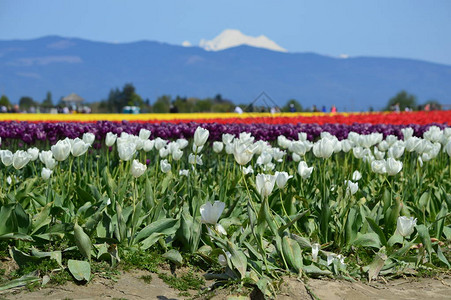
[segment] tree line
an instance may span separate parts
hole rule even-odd
[[[294,99],[290,99],[281,107],[268,107],[259,103],[243,104],[236,105],[231,100],[223,98],[221,94],[218,94],[213,97],[202,98],[165,95],[158,97],[153,104],[148,98],[144,100],[137,92],[136,89],[132,83],[127,83],[121,89],[117,88],[111,89],[107,98],[97,102],[87,103],[82,104],[89,106],[92,112],[99,113],[120,113],[124,111],[124,107],[138,107],[141,113],[189,113],[212,112],[233,112],[238,105],[243,112],[264,112],[275,111],[288,112],[315,111],[315,108],[304,108],[298,100]],[[15,110],[31,112],[48,112],[53,108],[65,106],[67,104],[60,99],[57,104],[53,104],[52,94],[49,90],[41,103],[28,96],[24,96],[19,99],[18,107],[12,104],[6,95],[0,96],[0,107],[3,111],[14,112]],[[389,99],[383,110],[388,111],[422,110],[426,108],[428,110],[439,110],[443,107],[438,100],[429,100],[423,104],[419,104],[415,95],[410,94],[406,91],[402,90],[393,97]],[[371,106],[368,110],[372,111]]]

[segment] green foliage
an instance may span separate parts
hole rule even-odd
[[[49,109],[53,107],[54,106],[53,104],[52,95],[50,91],[48,91],[46,95],[46,97],[41,104],[41,107],[47,109]]]
[[[385,108],[383,109],[386,111],[390,111],[394,110],[394,105],[399,105],[399,110],[403,112],[406,108],[406,107],[410,109],[415,110],[417,106],[417,103],[416,96],[409,94],[404,90],[403,90],[398,93],[392,98],[390,98]]]
[[[178,277],[164,273],[159,273],[158,276],[161,279],[167,284],[175,289],[182,291],[194,290],[198,290],[202,288],[206,281],[197,274],[193,273],[191,270],[186,273]]]
[[[303,108],[301,104],[295,99],[289,99],[286,104],[283,106],[282,111],[283,112],[290,112],[291,106],[292,105],[293,105],[296,112],[300,112],[303,111]]]
[[[8,97],[6,95],[2,94],[0,98],[0,106],[4,106],[7,107],[11,106],[11,104]]]
[[[37,106],[36,102],[30,97],[26,96],[22,97],[21,97],[19,101],[19,108],[22,110],[29,110],[31,107],[36,106]]]
[[[153,106],[153,112],[156,113],[169,113],[170,108],[171,104],[171,97],[168,95],[163,95],[157,99]]]

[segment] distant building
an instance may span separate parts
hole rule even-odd
[[[63,98],[62,99],[62,100],[68,108],[69,107],[80,107],[84,99],[78,95],[74,93],[71,93],[71,94]]]

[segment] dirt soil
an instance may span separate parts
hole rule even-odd
[[[315,299],[314,297],[321,299],[419,299],[451,299],[451,277],[445,276],[439,279],[425,278],[407,278],[393,280],[387,283],[380,281],[367,284],[357,282],[353,283],[345,281],[324,279],[309,279],[306,284],[294,278],[285,278],[280,291],[276,299],[282,300],[293,299]],[[43,299],[47,300],[56,299],[156,299],[162,300],[183,299],[190,298],[185,296],[179,296],[179,291],[173,289],[168,286],[156,275],[152,273],[152,281],[148,284],[139,277],[150,274],[143,271],[134,271],[122,274],[116,282],[108,279],[96,278],[87,285],[78,285],[72,282],[59,286],[46,287],[32,292],[23,289],[11,290],[0,293],[0,299]],[[233,297],[236,290],[220,290],[218,294],[211,299],[217,300],[222,299],[238,299]],[[191,296],[197,295],[197,291],[190,291]],[[243,297],[239,300],[249,299],[249,297]],[[253,299],[261,299],[259,296]]]

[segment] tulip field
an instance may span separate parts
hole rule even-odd
[[[449,270],[451,255],[451,135],[451,113],[443,111],[430,113],[305,116],[265,116],[251,121],[245,118],[219,119],[174,119],[114,121],[74,121],[23,119],[3,116],[0,125],[0,254],[11,258],[21,269],[50,260],[56,267],[45,274],[31,273],[0,283],[1,290],[43,280],[65,271],[80,283],[91,281],[93,263],[103,261],[118,269],[126,257],[148,251],[156,252],[173,265],[180,266],[192,260],[197,261],[208,278],[222,283],[235,282],[255,286],[268,297],[277,292],[276,280],[289,273],[299,276],[343,278],[369,281],[432,270]]]

